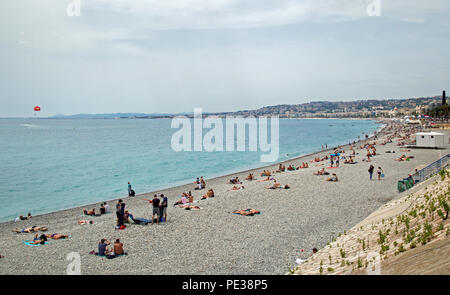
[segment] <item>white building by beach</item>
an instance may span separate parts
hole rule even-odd
[[[420,133],[416,133],[416,147],[440,148],[445,148],[446,144],[445,135],[441,133],[433,132],[418,132]]]

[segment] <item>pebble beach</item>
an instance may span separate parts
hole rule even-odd
[[[309,162],[316,157],[322,158],[331,151],[324,151],[283,162],[286,167],[291,164],[298,166],[303,162],[308,162],[309,168],[272,174],[280,184],[289,184],[290,189],[265,189],[274,182],[261,182],[244,180],[249,173],[253,173],[258,180],[263,179],[260,175],[263,169],[274,171],[278,169],[278,163],[269,167],[250,170],[211,179],[206,178],[206,189],[199,191],[194,190],[195,184],[191,183],[160,191],[124,198],[126,209],[136,217],[151,219],[152,206],[144,198],[151,199],[154,193],[165,194],[169,198],[168,219],[165,223],[150,225],[127,224],[126,230],[115,230],[116,219],[115,212],[96,217],[83,216],[83,209],[100,208],[100,203],[33,217],[29,220],[0,224],[0,254],[4,256],[0,261],[0,274],[65,274],[69,263],[66,256],[73,251],[81,256],[81,274],[105,274],[109,275],[132,274],[259,275],[285,274],[298,258],[303,258],[314,248],[323,248],[337,234],[353,227],[386,203],[402,196],[397,190],[397,181],[402,179],[419,167],[432,163],[448,153],[448,149],[412,149],[408,152],[402,152],[403,148],[397,145],[398,141],[394,139],[390,144],[376,145],[377,153],[369,163],[365,162],[366,150],[357,148],[364,143],[357,143],[355,165],[340,163],[340,167],[326,170],[339,176],[339,182],[326,182],[327,176],[317,176],[312,173],[329,166],[329,160],[318,163]],[[25,245],[22,241],[32,239],[36,233],[13,233],[14,229],[33,225],[49,227],[47,233],[67,234],[70,238],[63,240],[49,240],[48,244],[34,247]],[[103,238],[113,241],[119,237],[128,255],[109,259],[88,254],[93,250],[97,251],[97,243]],[[195,202],[202,210],[186,210],[171,205],[179,200],[181,192],[192,192]],[[368,169],[370,164],[383,167],[385,178],[369,180]],[[259,210],[261,214],[253,216],[235,215],[231,211],[248,208]],[[235,191],[227,181],[236,175],[242,180],[244,189]],[[215,197],[207,200],[200,200],[209,187],[214,189]],[[408,161],[394,161],[402,154],[415,157]],[[382,131],[376,140],[369,138],[369,142],[381,142],[387,133]],[[78,220],[94,220],[92,225],[79,225]],[[116,200],[106,202],[114,212]],[[344,155],[348,155],[349,147],[343,145]]]

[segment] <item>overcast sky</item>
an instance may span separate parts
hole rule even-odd
[[[375,0],[101,0],[81,0],[81,16],[67,15],[67,6],[75,0],[0,0],[0,117],[31,116],[35,105],[42,107],[41,117],[59,114],[125,112],[190,112],[195,106],[211,112],[258,108],[266,105],[303,103],[315,100],[342,100],[400,98],[439,95],[444,88],[450,91],[450,0],[381,0],[381,16],[368,16],[367,6]]]

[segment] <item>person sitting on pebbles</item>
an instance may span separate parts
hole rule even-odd
[[[213,198],[214,196],[214,192],[212,188],[210,188],[207,193],[203,196],[202,197],[201,199],[203,200],[204,199]]]
[[[250,181],[255,179],[252,173],[251,173],[247,176],[246,180],[249,180]]]

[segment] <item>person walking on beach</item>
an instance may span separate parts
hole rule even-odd
[[[167,205],[168,201],[167,197],[163,194],[162,194],[159,196],[163,199],[162,200],[160,207],[160,213],[161,217],[164,217],[164,221],[167,221]]]
[[[128,183],[128,195],[131,196],[132,187],[129,181]]]
[[[381,167],[378,167],[377,172],[378,176],[378,180],[381,180],[381,176],[383,173],[383,171]]]
[[[374,166],[372,165],[371,164],[368,170],[370,178],[371,181],[372,179],[372,178],[374,170]]]
[[[157,224],[159,224],[159,219],[161,215],[160,213],[160,209],[159,204],[160,206],[160,201],[157,195],[158,194],[155,194],[153,199],[152,200],[153,209],[152,214],[152,224],[154,224],[154,220],[155,214],[157,219]]]

